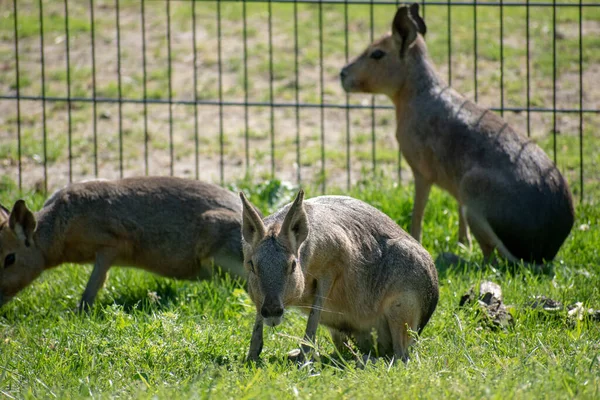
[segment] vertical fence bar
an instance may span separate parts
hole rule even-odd
[[[93,100],[92,104],[93,110],[93,140],[94,162],[94,175],[97,179],[99,173],[98,168],[98,152],[97,129],[97,104],[96,99],[97,95],[96,86],[96,63],[95,40],[95,25],[94,4],[94,0],[90,0],[89,7],[90,5],[91,46],[92,74],[92,94]]]
[[[247,1],[242,1],[243,37],[243,52],[244,74],[244,123],[245,131],[244,129],[245,141],[245,162],[246,174],[249,174],[249,109],[248,104],[249,100],[248,69],[248,49],[247,26]]]
[[[298,2],[294,0],[294,53],[295,75],[295,112],[296,134],[296,152],[297,174],[297,181],[299,185],[302,181],[301,170],[300,137],[300,118],[299,95],[300,88],[299,81],[299,51],[298,28]]]
[[[451,12],[452,8],[450,0],[448,1],[447,6],[447,37],[448,59],[448,85],[451,86],[452,84],[452,53],[451,30]]]
[[[371,127],[372,155],[372,171],[373,177],[375,177],[376,171],[376,144],[375,127],[376,123],[375,116],[375,96],[372,95],[370,103],[371,119]],[[371,0],[370,5],[370,42],[372,43],[374,40],[374,5],[373,0]]]
[[[120,0],[115,0],[116,12],[116,22],[117,44],[117,65],[118,87],[118,120],[119,148],[119,173],[120,178],[123,178],[123,172],[124,168],[123,163],[123,122],[122,107],[123,103],[122,88],[121,63],[121,53],[120,20]]]
[[[556,26],[557,28],[556,19],[556,0],[553,0],[552,11],[553,9],[552,22],[553,29],[552,44],[552,52],[553,66],[552,70],[553,74],[552,95],[553,100],[552,105],[553,127],[552,131],[553,137],[553,146],[554,164],[557,165],[557,158],[556,127],[556,86],[557,74],[556,51]]]
[[[68,154],[69,176],[69,182],[72,182],[72,130],[71,95],[71,82],[70,59],[70,48],[69,21],[68,0],[64,0],[65,26],[65,34],[66,62],[67,84],[67,103],[68,125]]]
[[[580,164],[580,203],[582,203],[584,199],[584,173],[583,134],[583,34],[582,30],[583,18],[583,13],[582,0],[579,0],[579,72],[579,138],[580,144],[579,148]]]
[[[220,178],[220,184],[224,185],[224,137],[223,114],[223,93],[222,70],[222,44],[221,37],[222,39],[221,24],[221,1],[217,0],[216,16],[217,18],[217,27],[218,63],[218,87],[219,109],[219,156]]]
[[[478,44],[477,25],[478,27],[477,19],[478,21],[477,8],[477,1],[475,0],[473,4],[473,29],[474,51],[473,77],[474,91],[474,100],[477,104],[478,100]]]
[[[272,11],[272,0],[268,0],[268,37],[269,59],[269,88],[270,110],[270,127],[271,149],[271,177],[275,177],[275,135],[274,112],[274,90],[273,86],[274,80],[273,57],[273,47],[272,38],[273,34],[272,19],[273,12]]]
[[[199,179],[199,129],[198,104],[198,79],[197,72],[198,68],[197,59],[197,44],[196,21],[196,1],[192,1],[192,19],[193,41],[193,82],[194,88],[193,92],[194,104],[194,142],[195,150],[194,148],[195,160],[195,179]]]
[[[526,86],[527,94],[526,92],[527,110],[527,134],[529,138],[531,135],[531,105],[530,92],[531,94],[530,85],[530,61],[531,63],[530,55],[531,57],[530,48],[530,0],[526,0],[526,56],[527,60],[526,71]]]
[[[400,144],[398,141],[396,141],[398,145],[397,156],[397,168],[398,184],[401,185],[402,183],[402,156]],[[397,10],[400,4],[399,0],[395,0],[395,6],[394,15]],[[421,2],[421,14],[423,14],[424,19],[424,7],[425,1],[423,0]]]
[[[350,118],[349,99],[349,95],[347,92],[345,95],[345,101],[346,107],[345,111],[346,127],[346,157],[347,179],[347,190],[350,190],[351,184],[351,168],[350,145],[351,141],[350,128]],[[344,2],[344,16],[345,38],[345,60],[347,65],[349,59],[349,39],[348,35],[349,29],[349,16],[348,1],[346,0]]]
[[[47,156],[47,132],[46,109],[45,73],[44,33],[43,12],[43,4],[42,0],[38,0],[40,30],[40,51],[41,73],[42,115],[43,143],[43,156],[44,190],[44,196],[47,196],[48,186]]]
[[[144,127],[144,153],[145,171],[145,175],[149,175],[149,145],[148,122],[148,106],[147,99],[148,101],[147,88],[147,68],[146,45],[145,12],[145,0],[141,0],[141,11],[142,45],[142,56],[143,78],[143,105]]]
[[[397,140],[396,142],[398,142],[397,163],[398,163],[397,170],[398,179],[399,185],[402,185],[402,154],[400,144]],[[424,19],[424,6],[425,2],[426,1],[422,0],[421,8]],[[396,9],[399,7],[399,0],[396,0]],[[394,10],[394,15],[396,11],[396,10]]]
[[[22,188],[22,172],[21,149],[21,118],[20,95],[20,79],[19,56],[18,24],[17,0],[13,0],[14,18],[14,40],[15,58],[16,64],[15,68],[16,80],[17,112],[17,146],[18,168],[18,185],[20,191]]]
[[[325,133],[324,110],[324,64],[323,55],[324,57],[323,46],[324,37],[323,30],[323,3],[319,1],[319,49],[320,71],[320,116],[321,138],[321,162],[322,170],[321,174],[322,184],[322,193],[325,193],[326,189],[326,171],[325,148]]]
[[[73,127],[72,102],[78,100],[72,96],[69,12],[74,13],[73,9],[69,11],[69,0],[63,0],[65,21],[64,26],[65,37],[67,98],[62,100],[67,102],[69,182],[73,180]],[[560,73],[557,57],[557,7],[564,5],[553,0],[551,4],[545,4],[552,7],[552,107],[550,111],[552,116],[553,158],[556,165],[558,156],[557,139],[559,124],[557,117],[563,110],[557,108],[557,81]],[[325,31],[324,25],[325,13],[323,3],[318,3],[319,20],[320,100],[322,191],[326,189],[325,114],[324,49]],[[18,177],[20,189],[23,177],[22,150],[21,102],[19,34],[17,1],[13,0],[15,68],[16,80]],[[44,191],[48,188],[46,77],[44,43],[43,0],[38,0],[40,29],[41,89],[44,163]],[[271,175],[275,176],[275,112],[273,45],[273,3],[277,0],[268,0],[269,67],[270,79],[269,83],[271,138]],[[581,201],[583,201],[584,187],[583,131],[584,123],[583,94],[583,1],[579,0],[579,137]],[[93,130],[94,172],[96,177],[99,173],[97,111],[97,98],[94,0],[89,0],[91,30],[92,82]],[[124,174],[123,113],[123,103],[129,100],[123,98],[121,59],[120,0],[115,0],[116,18],[119,125],[119,161],[120,177]],[[300,113],[298,0],[294,0],[294,26],[296,141],[297,179],[301,182],[300,151]],[[247,3],[243,0],[244,82],[245,155],[246,169],[249,169],[249,92]],[[169,106],[170,173],[174,175],[175,151],[174,147],[172,57],[170,1],[166,1],[167,23]],[[224,144],[221,22],[221,2],[217,0],[217,11],[219,87],[220,169],[221,184],[224,180]],[[199,156],[198,71],[196,24],[196,4],[192,1],[192,14],[194,57],[194,105],[196,178],[199,178]],[[145,0],[141,0],[141,7],[144,92],[145,172],[149,173],[148,103],[145,16]],[[526,0],[525,4],[527,65],[526,69],[527,135],[531,136],[531,19],[531,7],[537,5]],[[504,7],[514,5],[499,0],[500,104],[500,115],[505,113],[504,75]],[[473,9],[474,71],[473,78],[475,101],[478,101],[478,8],[479,4],[476,0],[472,3]],[[346,93],[346,149],[347,187],[351,187],[351,138],[350,99]],[[376,147],[376,115],[377,105],[373,96],[370,103],[371,114],[372,165],[374,174],[377,168]],[[452,33],[451,2],[447,2],[448,83],[452,84]],[[344,0],[345,56],[347,62],[349,55],[349,40],[348,33],[350,0]],[[374,0],[370,3],[371,41],[374,35]],[[401,180],[400,152],[398,162],[398,176]],[[425,0],[421,0],[422,9],[425,16]]]
[[[504,9],[503,0],[499,0],[499,12],[500,34],[499,42],[500,52],[500,112],[501,116],[504,116],[504,45],[503,41],[504,31]]]
[[[168,68],[168,96],[169,102],[168,106],[169,112],[169,139],[170,161],[170,175],[173,176],[174,174],[174,148],[173,125],[173,106],[172,99],[173,101],[172,80],[172,57],[171,34],[171,18],[170,1],[168,0],[166,2],[167,24],[167,46]]]

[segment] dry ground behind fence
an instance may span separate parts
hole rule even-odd
[[[69,136],[69,110],[66,101],[21,100],[19,120],[16,100],[0,99],[0,172],[6,180],[22,180],[24,188],[43,187],[45,177],[50,190],[69,180],[69,141],[72,155],[72,180],[98,176],[110,178],[122,175],[169,174],[172,165],[174,174],[220,182],[222,162],[224,181],[240,180],[249,172],[252,180],[275,175],[279,178],[339,186],[369,178],[374,170],[397,180],[398,148],[394,136],[394,118],[392,110],[322,108],[318,105],[391,105],[387,98],[362,95],[345,96],[337,77],[348,56],[357,55],[374,38],[388,31],[395,5],[294,4],[199,1],[195,3],[195,50],[191,1],[67,1],[69,30],[67,43],[64,1],[42,1],[44,30],[42,53],[38,0],[18,0],[19,95],[37,97],[42,95],[42,55],[44,60],[45,96],[67,98],[69,80],[72,98],[96,97],[116,101],[98,103],[95,112],[92,102],[71,101],[70,114],[71,140]],[[501,10],[494,6],[452,6],[448,30],[448,6],[425,5],[428,45],[441,75],[459,90],[486,107],[527,107],[527,28],[525,7],[506,6]],[[537,108],[579,109],[579,8],[571,7],[544,7],[531,5],[529,22],[530,105]],[[575,113],[530,112],[529,133],[554,157],[577,195],[580,191],[579,115]],[[583,7],[583,109],[600,109],[600,92],[594,89],[600,79],[600,7]],[[13,2],[0,0],[0,95],[17,94]],[[594,190],[600,183],[599,114],[583,114],[583,164],[586,191]],[[198,100],[211,103],[197,105],[197,126],[193,104],[173,104],[170,115],[168,104],[123,103],[119,111],[119,91],[126,100]],[[504,117],[527,135],[527,112],[505,112]],[[402,180],[410,177],[406,164],[402,164]],[[142,29],[142,4],[144,8],[145,42]],[[310,106],[295,108],[296,99]],[[287,107],[268,107],[270,103],[291,105]],[[219,100],[237,105],[218,106]],[[67,44],[70,60],[68,71],[66,62]],[[243,106],[245,101],[265,106]],[[194,86],[194,56],[197,76]],[[91,25],[91,3],[95,22]]]

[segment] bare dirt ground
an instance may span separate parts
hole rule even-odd
[[[276,8],[272,16],[272,40],[269,46],[268,14],[265,7],[248,6],[246,47],[239,2],[222,6],[221,36],[219,41],[214,3],[197,5],[196,35],[197,81],[194,86],[194,55],[191,5],[187,2],[171,2],[171,97],[175,100],[225,101],[240,104],[245,101],[281,104],[295,103],[297,82],[299,100],[311,107],[269,107],[205,104],[197,105],[197,127],[193,105],[172,104],[172,125],[167,104],[148,104],[146,117],[143,104],[124,102],[120,117],[117,103],[98,103],[95,118],[91,102],[71,102],[71,168],[69,164],[69,119],[66,101],[45,101],[45,123],[42,101],[22,100],[19,133],[16,100],[0,100],[0,174],[16,181],[20,178],[24,188],[42,187],[46,178],[49,190],[73,180],[93,177],[96,173],[105,178],[143,174],[172,174],[218,182],[233,182],[249,174],[252,180],[275,176],[283,180],[321,183],[324,155],[327,187],[344,185],[371,178],[374,166],[379,173],[398,179],[398,147],[394,137],[394,116],[392,110],[328,108],[322,112],[318,105],[345,105],[346,96],[339,84],[338,71],[345,63],[345,31],[348,36],[348,55],[357,55],[369,41],[368,16],[352,16],[347,31],[338,8],[327,8],[323,16],[325,23],[322,40],[314,24],[316,12],[313,5],[299,9],[298,82],[295,78],[295,46],[291,7]],[[144,95],[143,49],[140,3],[123,1],[120,11],[120,69],[122,98],[142,100]],[[145,41],[147,97],[154,99],[169,100],[169,55],[164,2],[145,2]],[[118,74],[116,14],[113,2],[95,1],[96,96],[118,100]],[[71,29],[69,43],[72,98],[93,97],[92,46],[88,3],[70,2]],[[28,27],[36,24],[37,2],[19,1],[20,28],[19,47],[20,95],[40,97],[42,76],[39,27]],[[64,14],[60,4],[44,2],[44,13],[52,18],[45,22],[44,64],[47,96],[65,98],[67,90]],[[516,54],[506,58],[504,73],[505,107],[526,107],[524,42],[520,32],[505,29],[504,46]],[[2,1],[3,23],[12,25],[2,31],[0,43],[0,95],[16,95],[11,3]],[[531,95],[533,107],[553,108],[552,77],[535,68],[537,58],[542,59],[548,45],[543,37],[535,37],[531,60]],[[478,57],[478,103],[487,107],[500,107],[499,60],[482,56]],[[556,108],[579,108],[579,76],[577,66],[570,65],[559,69],[556,85]],[[462,37],[457,33],[458,50],[452,55],[452,85],[473,100],[473,53],[460,50]],[[600,79],[600,64],[587,62],[583,71],[584,109],[600,109],[600,92],[594,89]],[[552,152],[553,113],[530,112],[530,135]],[[573,112],[556,114],[557,141],[566,143],[562,137],[579,137],[579,115]],[[578,178],[578,160],[573,160],[574,148],[558,146],[558,164],[572,180]],[[584,136],[587,146],[598,145],[599,114],[584,115]],[[504,117],[522,132],[527,133],[527,113],[505,112]],[[560,23],[561,40],[578,39],[578,25],[573,22]],[[598,180],[598,156],[585,158],[586,179]],[[600,22],[587,19],[583,25],[584,38],[598,36]],[[428,41],[434,47],[446,29],[429,26]],[[348,104],[370,106],[371,96],[351,95]],[[447,77],[449,65],[436,59],[441,76]],[[410,170],[402,163],[402,181],[410,180]],[[386,32],[387,23],[379,21],[374,34]],[[386,98],[376,96],[373,104],[391,106]],[[593,57],[600,49],[586,48]],[[46,135],[46,154],[44,158],[44,130]],[[479,25],[482,37],[487,27]],[[19,134],[22,154],[18,157]]]

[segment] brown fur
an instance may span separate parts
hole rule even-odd
[[[414,4],[409,8],[405,6],[399,8],[392,24],[392,33],[374,42],[359,56],[343,68],[341,74],[342,85],[347,92],[381,93],[387,95],[395,104],[397,124],[396,135],[403,155],[413,171],[415,182],[415,197],[411,228],[411,235],[420,241],[423,214],[432,183],[438,185],[456,198],[459,204],[459,241],[470,244],[467,223],[479,243],[487,260],[496,248],[502,256],[514,262],[522,260],[537,264],[552,260],[571,230],[574,220],[572,197],[566,182],[558,170],[544,152],[532,141],[516,133],[509,125],[493,112],[481,108],[444,84],[437,74],[429,57],[423,35],[426,29],[425,24],[418,14],[418,5]]]
[[[211,276],[213,261],[236,277],[245,277],[242,261],[241,238],[241,204],[235,194],[216,185],[186,179],[163,177],[142,177],[111,181],[90,181],[72,184],[58,191],[49,198],[42,209],[34,215],[20,199],[9,214],[4,207],[0,214],[0,304],[9,300],[41,274],[45,270],[64,263],[96,263],[79,306],[90,306],[104,282],[109,268],[114,264],[141,268],[164,276],[182,279],[204,279]],[[14,256],[15,262],[9,266],[4,264]]]
[[[318,324],[322,323],[330,329],[335,344],[341,351],[346,340],[352,337],[361,351],[406,360],[411,339],[408,329],[421,332],[437,306],[438,294],[437,272],[430,256],[421,246],[386,215],[362,201],[342,196],[323,196],[304,201],[301,190],[294,203],[284,207],[263,221],[243,195],[243,244],[245,264],[249,271],[248,284],[249,293],[258,310],[248,358],[255,361],[261,352],[263,323],[273,327],[281,322],[285,306],[296,306],[309,315],[305,336],[307,343],[313,343]],[[377,332],[377,343],[373,342],[372,330]],[[307,345],[303,345],[301,355],[310,349]]]

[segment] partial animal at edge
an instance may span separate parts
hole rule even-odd
[[[64,263],[95,263],[80,303],[80,308],[85,309],[93,303],[99,290],[103,286],[110,268],[114,265],[137,267],[163,276],[181,279],[206,279],[211,277],[214,263],[235,277],[246,278],[242,262],[241,235],[241,203],[235,194],[216,185],[192,180],[170,177],[138,177],[112,181],[102,180],[73,183],[54,193],[37,213],[31,212],[23,200],[17,200],[11,211],[3,207],[0,212],[0,306],[8,301],[46,270]]]

